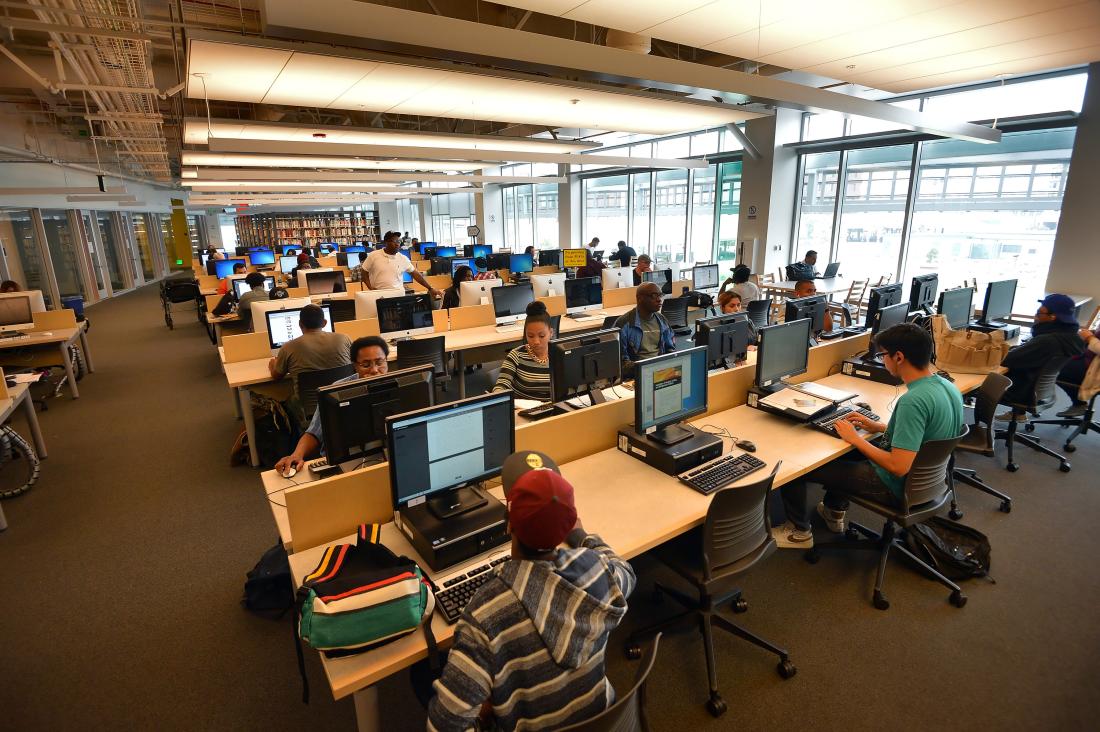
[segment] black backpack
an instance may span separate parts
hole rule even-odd
[[[287,553],[281,542],[277,543],[265,552],[252,570],[247,573],[243,596],[241,602],[246,609],[266,617],[279,618],[294,605],[294,592]]]
[[[978,530],[939,516],[930,519],[926,522],[908,527],[906,533],[906,544],[911,551],[949,579],[960,580],[976,577],[988,577],[991,561],[991,548],[987,537]]]
[[[236,301],[234,298],[232,293],[226,293],[217,303],[211,312],[215,316],[222,316],[230,314],[233,310]]]

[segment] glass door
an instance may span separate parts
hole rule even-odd
[[[81,212],[80,217],[83,224],[95,285],[101,299],[111,296],[111,289],[106,279],[103,252],[103,247],[98,226],[95,220],[95,213]]]
[[[36,238],[32,212],[28,209],[9,209],[0,211],[0,241],[3,245],[6,278],[14,281],[23,289],[31,290],[35,289],[42,290],[44,298],[48,298],[49,290],[47,277]]]
[[[83,296],[82,279],[78,261],[77,238],[71,226],[67,210],[41,210],[43,227],[60,298],[72,296]]]
[[[118,234],[112,220],[112,214],[108,212],[93,212],[99,235],[109,280],[112,289],[115,293],[128,289],[126,273],[123,268],[124,262],[120,255],[121,247]]]
[[[141,214],[135,214],[128,217],[132,220],[133,231],[140,262],[140,268],[145,282],[152,281],[155,277],[155,266],[151,238],[152,234],[147,227],[146,215]]]

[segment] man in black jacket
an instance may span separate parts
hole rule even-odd
[[[1032,401],[1036,380],[1041,370],[1051,359],[1078,355],[1085,349],[1078,332],[1080,327],[1076,318],[1074,300],[1064,294],[1050,294],[1043,299],[1036,315],[1031,339],[1008,352],[1001,365],[1007,369],[1007,376],[1012,380],[1012,384],[1001,399],[1001,404],[1028,404]],[[1007,421],[1012,419],[1012,412],[1008,411],[997,416],[998,420]],[[1020,415],[1015,418],[1019,421],[1026,421],[1026,415]]]

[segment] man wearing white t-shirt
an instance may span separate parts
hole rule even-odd
[[[362,265],[362,280],[369,289],[379,290],[386,289],[404,289],[402,274],[409,271],[414,280],[426,288],[433,299],[441,298],[441,293],[430,286],[426,279],[415,267],[409,258],[399,252],[399,243],[400,233],[390,232],[385,237],[384,248],[372,251]]]

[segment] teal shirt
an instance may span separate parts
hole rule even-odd
[[[935,374],[909,383],[905,394],[900,397],[890,418],[883,440],[883,449],[889,450],[894,447],[915,452],[927,441],[955,438],[961,432],[963,424],[963,405],[961,392],[951,383]],[[904,477],[898,477],[878,465],[873,466],[881,481],[900,499],[904,494]]]

